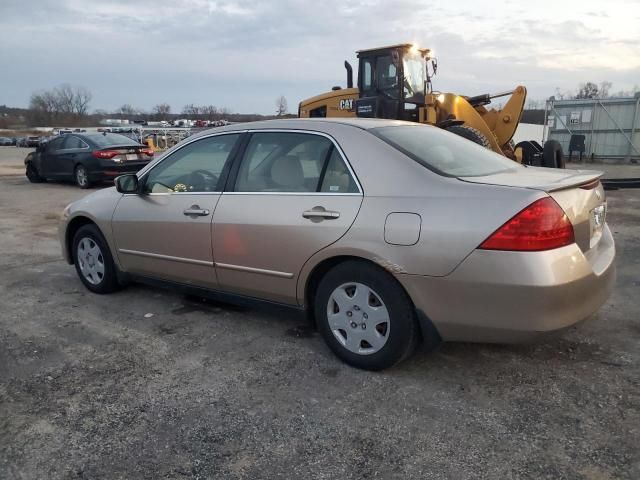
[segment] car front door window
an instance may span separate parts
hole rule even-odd
[[[222,180],[232,152],[241,134],[226,134],[198,140],[184,146],[172,154],[150,171],[144,183],[144,193],[194,193],[217,192],[222,189]]]

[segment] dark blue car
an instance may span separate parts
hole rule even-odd
[[[73,180],[81,188],[88,188],[94,183],[112,180],[123,173],[135,173],[153,159],[154,151],[145,146],[125,136],[111,133],[74,133],[61,136],[42,144],[25,158],[26,176],[33,183],[39,183],[46,180]]]

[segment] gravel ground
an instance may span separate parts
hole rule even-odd
[[[61,260],[55,232],[58,215],[65,204],[86,194],[73,186],[52,184],[31,185],[21,175],[0,178],[0,478],[123,478],[252,478],[589,479],[640,479],[640,212],[640,190],[609,191],[610,218],[619,251],[617,288],[609,301],[593,318],[541,344],[515,346],[444,344],[432,353],[421,352],[392,370],[376,373],[355,370],[336,360],[317,333],[298,317],[210,302],[136,284],[114,295],[100,296],[86,292],[72,268]]]

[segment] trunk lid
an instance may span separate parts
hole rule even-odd
[[[603,187],[599,180],[603,173],[599,171],[583,170],[556,169],[537,167],[529,167],[525,169],[518,168],[512,171],[479,177],[459,177],[460,180],[472,183],[534,189],[546,192],[559,204],[573,225],[576,243],[582,251],[586,252],[598,244],[602,235],[605,223],[606,211],[606,199]]]

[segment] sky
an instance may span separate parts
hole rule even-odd
[[[274,114],[276,97],[285,95],[290,111],[296,112],[298,101],[346,84],[344,59],[357,66],[355,50],[408,42],[433,49],[438,60],[438,73],[434,80],[434,89],[469,95],[503,91],[525,84],[529,99],[543,100],[557,91],[575,91],[580,83],[610,81],[614,92],[640,85],[640,0],[443,0],[314,0],[229,1],[193,0],[0,0],[0,105],[27,107],[31,93],[66,83],[86,87],[93,93],[91,108],[111,111],[126,103],[148,111],[157,103],[170,103],[173,112],[180,112],[185,104],[211,104],[242,113]]]

